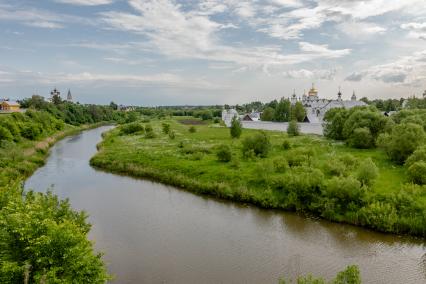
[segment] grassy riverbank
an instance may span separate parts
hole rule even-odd
[[[283,132],[267,132],[271,147],[267,157],[246,156],[242,151],[242,140],[257,134],[258,130],[244,130],[240,139],[232,139],[229,134],[229,130],[217,124],[196,125],[193,134],[189,130],[191,126],[172,120],[154,120],[142,127],[146,129],[148,124],[154,129],[149,135],[142,132],[129,135],[124,134],[118,129],[110,131],[99,146],[100,151],[91,161],[92,165],[113,172],[151,179],[201,194],[209,194],[220,198],[249,203],[266,208],[275,208],[302,212],[315,215],[329,220],[369,227],[379,231],[426,236],[426,191],[424,187],[407,184],[406,168],[391,163],[383,151],[376,149],[359,150],[350,148],[340,142],[333,142],[322,137],[305,135],[290,138]],[[233,158],[228,162],[220,162],[216,156],[219,145],[229,145]],[[163,123],[169,124],[173,135],[163,133]],[[378,177],[369,175],[370,167],[377,168]]]
[[[17,113],[0,116],[0,273],[0,283],[23,283],[25,278],[31,283],[68,283],[72,282],[85,283],[103,283],[110,278],[107,272],[100,253],[94,251],[92,242],[87,238],[91,225],[86,221],[87,215],[83,212],[74,211],[67,200],[61,200],[52,193],[35,193],[31,191],[24,192],[22,182],[38,168],[44,164],[47,157],[49,148],[56,142],[66,136],[77,134],[78,132],[106,124],[102,121],[85,124],[71,125],[67,124],[58,116],[63,113],[59,112],[57,117],[46,111],[29,110],[25,114]]]

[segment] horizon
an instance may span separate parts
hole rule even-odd
[[[379,99],[397,99],[414,96],[421,97],[426,87],[426,2],[422,0],[373,0],[367,1],[341,0],[267,0],[263,1],[205,0],[178,1],[164,0],[51,0],[38,3],[28,0],[8,1],[0,0],[1,49],[0,80],[0,97],[22,99],[36,94],[46,97],[55,86],[64,94],[71,89],[74,100],[84,104],[96,103],[107,104],[112,101],[118,104],[152,106],[200,106],[249,103],[255,101],[267,102],[276,99],[290,97],[295,88],[298,98],[314,82],[320,98],[335,99],[340,85],[344,99],[348,100],[354,90],[358,98]]]

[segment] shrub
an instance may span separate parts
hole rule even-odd
[[[426,183],[426,162],[424,161],[417,161],[419,162],[414,162],[408,169],[407,173],[410,180],[415,183],[421,185],[425,185]]]
[[[276,172],[281,173],[283,173],[287,171],[289,167],[288,163],[286,159],[282,157],[278,157],[273,160],[273,162],[274,168]]]
[[[282,144],[282,148],[285,150],[289,150],[291,147],[290,141],[286,139],[285,139]]]
[[[120,134],[122,134],[127,135],[136,133],[145,131],[143,125],[137,122],[133,122],[131,123],[125,124],[120,127]]]
[[[325,162],[324,169],[327,174],[334,176],[342,176],[345,174],[346,168],[344,162],[339,159],[333,158],[331,158]]]
[[[30,140],[35,140],[41,135],[42,131],[37,123],[29,123],[25,125],[21,131],[21,135],[25,138],[29,139]]]
[[[379,139],[379,143],[385,150],[388,156],[394,161],[402,165],[405,161],[419,146],[424,144],[426,139],[426,135],[424,131],[422,126],[416,124],[408,123],[406,124],[400,124],[395,126],[392,130],[391,134],[382,134]]]
[[[8,141],[12,141],[13,139],[13,137],[10,131],[4,127],[0,126],[0,141],[3,140]]]
[[[369,158],[361,162],[356,173],[356,178],[364,185],[370,186],[378,176],[378,169],[374,162]]]
[[[149,133],[147,132],[153,132],[153,129],[151,125],[149,124],[148,123],[145,127],[145,132]]]
[[[151,139],[156,137],[155,133],[153,132],[155,131],[150,131],[145,133],[145,138]]]
[[[374,147],[375,143],[372,135],[369,129],[365,127],[361,127],[363,128],[356,128],[351,135],[348,140],[348,145],[355,148],[365,149]]]
[[[334,198],[337,200],[337,204],[340,209],[339,212],[340,214],[345,212],[350,205],[355,205],[359,207],[365,194],[365,190],[361,187],[361,183],[356,179],[352,177],[334,177],[327,182],[325,193],[328,198]]]
[[[300,130],[299,125],[298,125],[296,120],[291,120],[288,125],[287,131],[288,135],[292,136],[296,136],[300,135]]]
[[[269,138],[265,132],[262,131],[252,136],[246,137],[242,142],[242,148],[243,154],[244,156],[248,156],[251,151],[253,152],[255,156],[266,157],[267,157],[268,154],[271,146],[270,143]]]
[[[242,128],[240,120],[236,117],[234,116],[232,120],[230,130],[230,134],[232,138],[238,138],[240,137],[242,132]]]
[[[173,140],[175,139],[175,132],[172,130],[171,129],[168,133],[169,138]]]
[[[193,126],[192,126],[187,130],[191,133],[195,133],[196,132],[196,128]]]
[[[232,157],[232,152],[230,146],[224,144],[219,146],[218,147],[216,154],[217,157],[219,161],[223,162],[227,162],[231,161]]]
[[[164,134],[168,134],[170,130],[170,124],[166,123],[162,123],[162,130]]]
[[[426,163],[426,145],[415,150],[411,156],[409,156],[405,163],[406,166],[409,167],[416,162],[421,161],[425,161]]]

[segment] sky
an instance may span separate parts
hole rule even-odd
[[[69,88],[75,100],[84,103],[106,104],[111,101],[128,105],[184,105],[241,104],[253,101],[268,101],[290,96],[294,90],[299,97],[314,83],[322,98],[336,98],[340,85],[344,99],[349,99],[354,90],[358,98],[362,97],[387,99],[421,95],[426,88],[426,0],[279,0],[248,1],[240,0],[41,0],[0,0],[0,97],[18,99],[37,94],[48,97],[51,90],[56,86],[65,95]]]

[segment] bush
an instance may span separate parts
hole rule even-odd
[[[4,127],[0,126],[0,141],[3,140],[8,141],[12,141],[13,139],[13,137],[10,131]]]
[[[195,133],[196,132],[196,128],[193,126],[192,126],[187,130],[191,133]]]
[[[35,140],[41,135],[42,131],[38,124],[34,123],[30,123],[25,125],[21,131],[21,135],[25,138],[29,139],[30,140]]]
[[[371,134],[369,129],[365,127],[361,127],[363,128],[356,128],[351,135],[348,140],[348,145],[355,148],[365,149],[369,148],[373,148],[375,145],[373,137]]]
[[[232,138],[238,138],[240,137],[242,132],[242,128],[240,120],[236,117],[234,116],[232,120],[230,130],[230,134]]]
[[[168,133],[169,138],[173,140],[175,139],[175,132],[172,130],[171,129]]]
[[[219,161],[224,162],[228,162],[232,160],[232,152],[230,146],[224,144],[219,146],[218,147],[216,154],[217,157]]]
[[[164,134],[168,134],[170,130],[170,124],[166,123],[162,123],[162,130]]]
[[[285,150],[289,150],[291,147],[290,141],[286,139],[285,139],[282,144],[282,148]]]
[[[426,162],[424,161],[420,161],[418,162],[414,162],[408,169],[407,173],[410,180],[411,181],[417,184],[421,185],[425,185],[426,183]]]
[[[145,133],[145,138],[151,139],[156,137],[155,133],[153,132],[155,131],[150,131]]]
[[[270,143],[269,138],[265,132],[262,131],[252,136],[247,137],[243,140],[242,145],[242,151],[244,156],[248,157],[248,156],[251,151],[253,152],[255,156],[266,157],[267,157],[268,154],[271,146]]]
[[[273,164],[274,166],[275,172],[279,173],[283,173],[287,171],[289,167],[288,163],[286,159],[282,157],[278,157],[273,160]]]
[[[425,144],[426,139],[426,135],[424,131],[422,126],[416,124],[408,123],[406,124],[400,124],[395,126],[392,130],[391,134],[382,134],[379,138],[379,143],[385,150],[388,156],[394,161],[402,165],[408,157],[420,146]]]
[[[153,129],[151,125],[149,124],[148,123],[145,127],[145,131],[146,133],[151,132],[153,132]]]
[[[292,136],[296,136],[300,135],[300,130],[299,125],[298,125],[296,120],[291,120],[288,125],[287,131],[288,135]]]
[[[415,150],[411,156],[406,160],[405,164],[408,168],[409,167],[416,162],[421,161],[425,161],[426,163],[426,145]]]
[[[135,122],[131,123],[125,124],[120,127],[120,134],[122,134],[127,135],[136,133],[145,131],[143,125],[137,122]]]
[[[353,208],[353,204],[358,207],[362,205],[362,200],[365,194],[365,190],[361,187],[361,183],[356,179],[352,177],[334,177],[328,181],[326,187],[326,197],[337,200],[337,204],[340,209],[338,213],[343,214],[347,209],[349,207]]]
[[[356,173],[356,177],[363,185],[367,185],[368,186],[372,185],[375,179],[377,178],[378,174],[378,169],[374,162],[369,158],[360,163],[360,164]]]

